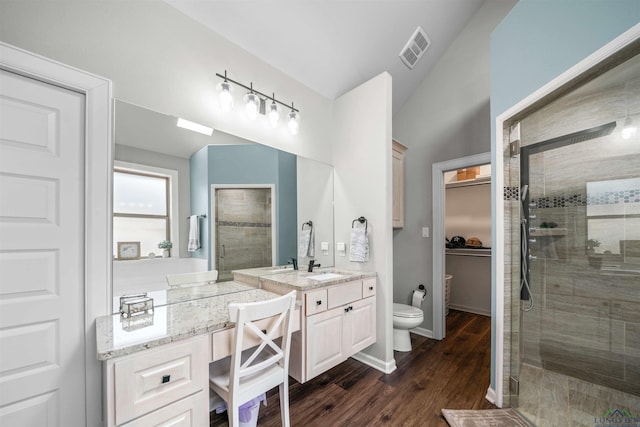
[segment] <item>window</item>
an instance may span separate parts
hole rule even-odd
[[[171,240],[170,215],[171,210],[170,201],[170,194],[171,182],[168,176],[158,175],[138,170],[116,168],[114,172],[113,189],[113,253],[117,256],[117,242],[140,242],[140,252],[142,257],[146,257],[151,251],[158,255],[163,251],[158,248],[158,243],[164,240]]]

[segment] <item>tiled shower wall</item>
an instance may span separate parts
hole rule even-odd
[[[271,198],[270,189],[258,188],[254,189],[217,189],[216,216],[217,233],[216,237],[219,277],[220,281],[232,279],[231,270],[268,266],[272,265],[272,249]],[[220,258],[222,245],[225,245],[224,258]]]
[[[510,157],[505,143],[504,169],[505,241],[505,401],[518,408],[538,425],[594,425],[594,418],[619,404],[635,414],[640,414],[640,265],[632,260],[625,266],[616,244],[603,244],[594,248],[589,243],[589,220],[613,227],[609,232],[620,234],[629,240],[639,239],[640,187],[640,135],[624,141],[619,134],[626,115],[640,119],[640,59],[633,59],[520,120],[522,145],[525,146],[617,120],[618,126],[609,136],[530,156],[530,202],[534,204],[528,226],[539,227],[543,222],[554,223],[555,228],[538,231],[530,250],[538,259],[531,262],[531,287],[535,303],[534,308],[527,312],[520,311],[520,246],[519,157]],[[626,188],[588,195],[586,182],[628,179]],[[521,393],[516,396],[509,393],[509,375],[519,376]],[[621,213],[623,218],[608,216],[601,220],[592,216],[598,209]],[[602,262],[610,262],[611,269],[602,269]],[[637,269],[636,273],[620,271],[626,268]]]

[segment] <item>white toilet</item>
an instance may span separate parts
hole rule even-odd
[[[393,305],[393,349],[397,351],[407,352],[412,350],[409,330],[418,326],[423,322],[424,318],[423,312],[420,308],[405,304],[395,303]]]

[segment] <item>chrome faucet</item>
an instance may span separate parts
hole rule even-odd
[[[294,270],[298,270],[297,258],[290,258],[287,264],[293,264],[293,268]]]
[[[320,267],[321,265],[319,263],[317,264],[316,265],[314,260],[311,260],[309,261],[308,272],[313,272],[313,268],[316,267]]]

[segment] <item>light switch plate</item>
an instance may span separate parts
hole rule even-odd
[[[321,250],[325,251],[329,250],[329,243],[327,242],[321,242]]]
[[[429,227],[423,227],[422,230],[422,237],[429,237]]]

